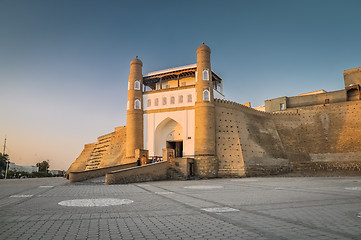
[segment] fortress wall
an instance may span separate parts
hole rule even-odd
[[[337,103],[329,105],[322,105],[300,108],[297,110],[299,111],[302,123],[302,133],[303,131],[302,139],[304,148],[311,154],[342,153],[361,152],[361,118],[359,117],[361,113],[361,101],[353,101],[349,102]]]
[[[86,164],[92,153],[96,145],[96,143],[90,143],[92,144],[87,144],[85,145],[83,150],[76,160],[72,163],[67,172],[68,175],[70,173],[68,172],[73,172],[84,171],[86,168]]]
[[[305,118],[302,118],[300,113],[291,111],[275,113],[272,114],[272,118],[280,138],[282,142],[283,147],[288,159],[292,161],[309,161],[310,159],[307,148],[304,144],[304,139],[305,135],[304,128]]]
[[[86,144],[82,152],[79,156],[70,167],[67,172],[76,172],[85,171],[108,167],[115,166],[122,164],[131,163],[125,159],[126,126],[121,127],[117,127],[114,132],[98,137],[97,141],[96,143]]]
[[[298,113],[285,112],[273,114],[273,119],[288,157],[293,164],[295,169],[302,170],[325,170],[329,171],[342,170],[358,170],[361,166],[361,121],[360,117],[361,111],[361,101],[351,101],[331,104],[302,107],[292,110]]]
[[[218,176],[249,176],[275,174],[289,170],[289,166],[286,154],[272,118],[271,114],[255,110],[233,102],[215,99],[216,111],[216,149],[219,162],[219,171]]]
[[[115,132],[111,133],[110,138],[108,142],[108,146],[103,153],[99,166],[99,168],[113,166],[121,164],[129,163],[130,162],[126,162],[125,154],[126,140],[126,128],[124,125],[123,127],[119,127],[115,129]]]

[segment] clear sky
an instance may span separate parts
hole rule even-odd
[[[289,96],[320,89],[331,91],[344,88],[342,70],[361,66],[361,0],[355,0],[294,0],[182,1],[168,1],[72,0],[0,0],[0,144],[7,137],[7,152],[15,164],[30,165],[49,159],[51,169],[67,169],[78,156],[86,143],[95,142],[97,137],[112,132],[116,126],[126,125],[126,96],[130,61],[137,56],[143,61],[143,73],[179,66],[196,63],[196,49],[204,41],[212,50],[212,70],[223,78],[225,95],[229,99],[240,103],[251,102],[253,107],[265,104],[264,100],[284,96]]]

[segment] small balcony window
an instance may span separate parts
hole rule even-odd
[[[203,91],[203,101],[210,101],[210,94],[209,89],[208,91],[207,89]]]
[[[178,98],[178,103],[183,103],[183,95],[180,95]]]
[[[175,97],[173,96],[171,96],[170,100],[170,104],[175,104]]]
[[[157,97],[154,102],[154,106],[158,106],[159,102],[159,99]]]
[[[209,80],[209,73],[208,69],[204,69],[203,72],[203,80]]]
[[[138,80],[137,79],[134,83],[134,89],[136,90],[140,90],[140,81]]]
[[[134,109],[141,109],[141,101],[138,99],[136,99],[134,103]]]

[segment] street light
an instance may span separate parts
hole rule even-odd
[[[5,179],[7,178],[8,169],[9,169],[10,160],[8,159],[8,155],[5,155],[6,159],[6,166]]]

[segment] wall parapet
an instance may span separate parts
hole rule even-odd
[[[279,111],[281,112],[274,112],[270,113],[271,115],[276,116],[300,116],[300,114],[297,110],[297,112],[283,111]]]
[[[231,107],[235,109],[238,109],[244,112],[249,112],[247,113],[255,114],[261,116],[271,116],[271,114],[270,113],[261,111],[248,107],[236,102],[222,99],[219,99],[215,98],[214,101],[215,104],[218,105],[222,105],[225,107]]]
[[[136,166],[138,164],[135,162],[133,163],[131,163],[119,165],[108,167],[95,169],[83,171],[75,172],[70,172],[69,175],[69,181],[70,183],[74,182],[78,182],[83,181],[94,178],[103,176],[107,174],[108,172],[118,170],[129,168]]]

